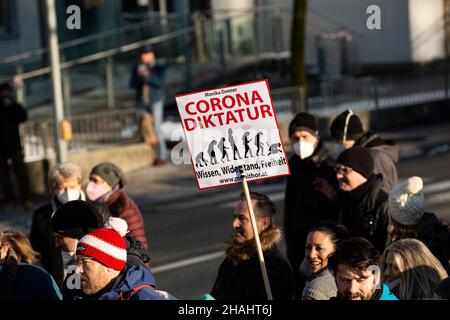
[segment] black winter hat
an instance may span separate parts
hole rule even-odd
[[[53,213],[51,221],[53,231],[72,238],[80,239],[89,232],[103,227],[103,218],[97,209],[90,203],[80,200],[73,200],[75,201],[70,201],[64,204],[57,210]]]
[[[318,134],[318,127],[316,118],[312,115],[308,113],[304,112],[299,112],[294,118],[291,122],[289,126],[289,137],[291,137],[295,132],[296,131],[300,130],[304,130],[309,132],[315,136],[319,135]]]
[[[341,153],[337,159],[336,162],[351,168],[366,178],[368,178],[373,174],[374,166],[374,162],[371,154],[369,150],[363,147],[355,146],[348,149]]]
[[[339,141],[356,140],[362,136],[364,132],[363,129],[362,124],[358,116],[350,110],[346,110],[339,115],[332,121],[330,129],[330,133],[332,138]]]
[[[122,170],[113,163],[105,162],[97,165],[92,169],[90,174],[95,174],[99,176],[109,184],[113,188],[119,184],[120,188],[123,188],[126,183],[126,180]]]

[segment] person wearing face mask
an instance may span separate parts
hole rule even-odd
[[[315,117],[303,112],[296,115],[289,125],[289,134],[294,153],[289,160],[291,174],[287,179],[284,207],[284,226],[285,240],[288,258],[296,275],[297,288],[301,288],[300,281],[299,267],[303,259],[307,236],[310,229],[315,223],[324,220],[336,221],[338,216],[338,207],[336,203],[330,200],[317,190],[324,182],[337,187],[337,182],[334,172],[334,163],[328,151],[319,137],[317,121]],[[296,298],[300,298],[301,291],[296,293]]]
[[[102,215],[93,204],[80,200],[73,200],[67,202],[58,208],[53,214],[51,218],[51,226],[55,241],[55,245],[59,252],[62,265],[63,277],[57,281],[63,281],[62,291],[64,296],[67,296],[68,286],[63,284],[66,278],[75,272],[75,254],[79,239],[91,231],[103,227],[105,222]]]
[[[89,182],[86,189],[86,194],[90,201],[106,206],[109,210],[112,216],[124,219],[128,223],[129,234],[137,240],[141,242],[144,247],[148,249],[147,239],[145,232],[143,216],[139,208],[133,200],[125,194],[122,190],[126,182],[125,176],[119,167],[112,163],[106,162],[96,165],[91,171],[89,177]]]
[[[374,171],[375,174],[381,174],[383,181],[383,190],[388,193],[398,184],[398,177],[396,165],[399,157],[399,146],[392,140],[387,140],[383,139],[377,134],[371,131],[364,132],[361,121],[358,116],[349,109],[343,112],[332,121],[330,128],[330,132],[331,136],[335,141],[337,145],[337,156],[345,150],[354,146],[358,146],[366,148],[370,151],[375,164]]]
[[[51,224],[51,215],[65,203],[72,200],[85,200],[86,198],[81,186],[82,178],[82,169],[76,164],[68,162],[62,164],[58,164],[51,168],[48,174],[49,189],[52,196],[49,203],[44,204],[35,210],[32,216],[32,220],[30,232],[30,242],[32,246],[41,256],[41,261],[43,268],[53,275],[59,286],[62,287],[63,271],[60,251],[55,247],[55,240]]]

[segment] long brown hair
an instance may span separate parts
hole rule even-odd
[[[14,251],[17,256],[19,262],[22,262],[32,264],[39,264],[40,254],[33,249],[28,239],[22,232],[15,230],[9,230],[5,231],[0,231],[0,242],[2,246],[5,245]]]

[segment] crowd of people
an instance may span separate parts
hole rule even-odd
[[[276,300],[399,300],[449,299],[450,243],[449,229],[434,213],[426,212],[422,178],[413,176],[400,183],[397,175],[398,145],[364,129],[360,120],[350,109],[335,118],[330,127],[330,134],[339,147],[330,152],[319,134],[317,119],[313,115],[303,112],[296,115],[290,123],[289,132],[293,153],[288,161],[291,171],[286,183],[283,223],[281,227],[275,224],[276,206],[267,195],[251,192],[249,204],[243,194],[236,205],[231,225],[234,234],[226,243],[226,254],[210,291],[201,299],[230,300],[264,300],[268,297],[250,216],[249,207],[253,209],[272,298]],[[150,267],[149,246],[142,213],[136,203],[122,190],[127,182],[121,168],[111,162],[102,162],[92,168],[85,183],[80,166],[74,163],[58,163],[48,171],[48,182],[51,195],[47,202],[34,210],[29,236],[15,230],[0,231],[0,299],[35,300],[168,300],[177,298],[158,287]],[[6,163],[11,159],[22,187],[23,204],[30,205],[20,150],[20,141],[11,142],[0,134],[1,162]],[[9,87],[0,89],[0,112],[13,120],[7,124],[15,127],[26,118],[19,106],[7,99]],[[9,188],[3,170],[0,174],[3,192]],[[279,244],[285,240],[286,252],[280,251]],[[160,150],[160,160],[164,158],[164,150]],[[137,66],[136,72],[147,73]],[[12,195],[5,193],[7,203]]]

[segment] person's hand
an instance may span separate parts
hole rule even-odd
[[[336,191],[330,183],[326,180],[322,178],[315,178],[313,181],[313,186],[314,190],[323,193],[329,200],[333,201],[337,201],[338,196]]]
[[[148,70],[147,66],[143,65],[139,65],[137,72],[138,72],[138,76],[142,78],[144,78],[148,76],[149,74],[149,68]]]

